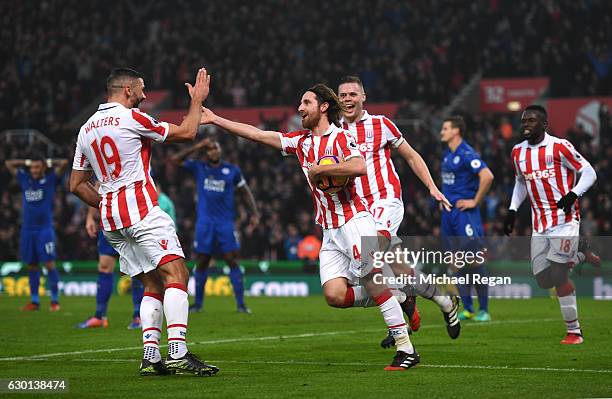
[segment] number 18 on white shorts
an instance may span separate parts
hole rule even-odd
[[[555,226],[546,230],[542,233],[534,232],[531,239],[531,259],[533,274],[537,274],[549,267],[551,262],[565,264],[571,261],[576,257],[579,240],[579,221],[573,220],[570,222]]]

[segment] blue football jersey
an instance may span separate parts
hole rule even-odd
[[[34,179],[29,172],[23,169],[18,169],[16,176],[22,191],[22,201],[23,223],[22,227],[27,228],[38,228],[52,227],[53,215],[54,195],[56,187],[60,180],[52,169],[41,179]]]
[[[232,164],[223,161],[219,166],[215,167],[206,162],[194,160],[185,160],[184,167],[190,171],[194,176],[196,181],[198,198],[197,205],[197,224],[216,222],[233,222],[236,216],[235,207],[235,189],[244,186],[246,183],[239,168]]]
[[[452,152],[448,149],[443,153],[442,170],[442,190],[444,194],[454,207],[457,200],[462,199],[473,199],[478,191],[479,183],[478,173],[487,166],[480,156],[465,140]]]

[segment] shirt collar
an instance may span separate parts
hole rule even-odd
[[[361,118],[360,118],[355,122],[359,121],[362,122],[367,120],[370,116],[368,112],[364,108]],[[344,117],[345,116],[341,117],[339,122],[342,124],[347,123],[348,123]]]
[[[99,105],[98,110],[98,111],[113,108],[117,106],[123,106],[119,103],[115,102],[111,102],[107,103],[103,103]]]
[[[339,129],[335,124],[331,123],[330,124],[330,125],[323,135],[324,136],[328,135],[332,133],[336,130]],[[311,133],[312,135],[312,132]]]
[[[529,144],[528,140],[527,143],[529,146],[530,147],[535,148],[548,145],[548,144],[550,140],[550,135],[545,131],[544,137],[542,141],[534,145]]]

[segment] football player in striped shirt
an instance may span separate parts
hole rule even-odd
[[[197,72],[195,86],[186,83],[192,97],[188,113],[180,125],[157,121],[136,107],[146,98],[144,80],[141,74],[129,68],[114,69],[107,81],[108,101],[100,106],[81,128],[78,135],[69,189],[88,205],[99,209],[104,236],[118,253],[121,272],[142,281],[145,289],[140,309],[143,338],[143,356],[140,368],[140,375],[173,374],[213,375],[220,371],[217,367],[205,364],[187,349],[186,341],[189,302],[186,285],[189,275],[175,225],[171,217],[160,209],[150,167],[152,142],[166,142],[189,141],[195,138],[202,112],[202,103],[209,93],[210,78],[203,67]],[[167,324],[168,356],[163,362],[159,349],[164,316]],[[93,173],[101,184],[97,191],[90,181]]]
[[[449,210],[451,206],[446,198],[435,185],[427,166],[421,156],[410,146],[394,123],[383,115],[371,115],[364,108],[366,96],[361,80],[356,76],[346,76],[341,79],[338,90],[340,100],[345,107],[341,121],[344,128],[352,133],[366,162],[367,173],[355,179],[357,192],[365,201],[376,222],[377,232],[383,246],[397,245],[401,242],[397,237],[397,232],[403,219],[404,211],[400,181],[391,158],[391,151],[396,150],[405,160],[414,172],[429,190],[431,196]],[[445,319],[449,336],[454,339],[460,335],[460,325],[457,316],[457,299],[440,295],[435,285],[420,283],[418,278],[417,283],[413,288],[418,294],[437,303],[441,310]],[[416,332],[420,325],[420,318],[414,295],[411,291],[411,287],[407,287],[407,300],[402,303],[402,307],[409,318],[411,330]],[[402,265],[395,264],[391,266],[395,275],[406,274],[413,275],[417,271]],[[391,345],[394,341],[389,336],[380,343],[385,349]]]
[[[525,199],[529,198],[532,214],[531,260],[533,273],[539,286],[546,289],[555,287],[567,333],[561,344],[580,344],[584,341],[578,317],[575,285],[569,278],[569,271],[578,263],[586,261],[597,266],[601,260],[589,251],[580,251],[579,246],[579,224],[580,216],[578,199],[593,185],[597,177],[595,171],[588,161],[577,151],[569,141],[554,136],[547,132],[548,123],[546,109],[538,105],[531,105],[524,110],[521,117],[521,133],[525,140],[514,146],[511,156],[515,174],[515,184],[509,209],[504,228],[506,236],[512,233],[516,212]]]
[[[411,342],[400,304],[385,284],[376,284],[374,276],[381,273],[373,267],[371,251],[362,246],[362,237],[372,237],[375,241],[377,235],[375,222],[356,190],[354,178],[366,174],[366,164],[350,133],[340,128],[339,118],[343,108],[333,90],[322,84],[315,84],[303,94],[298,110],[304,129],[284,134],[272,131],[264,131],[249,125],[228,120],[216,115],[210,110],[204,109],[201,123],[211,123],[238,136],[276,148],[286,155],[296,156],[305,175],[312,194],[316,214],[315,221],[323,228],[323,244],[319,254],[321,283],[326,300],[330,306],[344,308],[362,305],[369,301],[378,305],[389,331],[394,339],[397,351],[391,364],[384,370],[406,370],[420,362],[420,357]],[[317,184],[322,177],[349,178],[348,184],[337,192],[323,191]],[[318,161],[324,157],[334,157],[342,161],[329,165],[319,165]]]

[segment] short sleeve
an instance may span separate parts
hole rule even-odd
[[[169,124],[165,122],[159,122],[149,115],[137,109],[132,109],[131,112],[134,122],[134,129],[139,135],[147,137],[157,142],[164,142],[169,132]]]
[[[18,182],[22,188],[26,185],[25,184],[27,181],[28,174],[27,173],[23,168],[18,168],[16,174],[16,178]]]
[[[392,145],[397,149],[405,140],[402,135],[402,134],[395,124],[389,119],[383,116],[383,135],[386,141]]]
[[[364,157],[359,150],[354,138],[351,134],[345,131],[340,131],[337,136],[336,144],[339,154],[341,154],[345,161],[351,158],[356,157]]]
[[[487,168],[486,163],[480,158],[479,154],[473,151],[467,151],[464,156],[464,161],[469,169],[473,174],[477,174],[483,169]]]
[[[281,144],[281,151],[284,156],[295,155],[297,154],[297,148],[299,140],[307,131],[301,130],[299,131],[295,131],[287,133],[278,133],[280,138]]]
[[[84,171],[88,171],[92,170],[91,164],[83,152],[81,145],[80,140],[77,140],[73,162],[72,169]]]
[[[563,165],[579,173],[584,167],[591,165],[575,148],[570,142],[566,140],[562,140],[559,146]]]
[[[235,169],[234,178],[233,180],[234,186],[239,188],[245,186],[246,184],[246,182],[242,174],[241,170],[237,167]]]
[[[183,162],[182,166],[186,169],[190,171],[192,173],[196,173],[198,161],[196,161],[192,159],[187,159]]]

